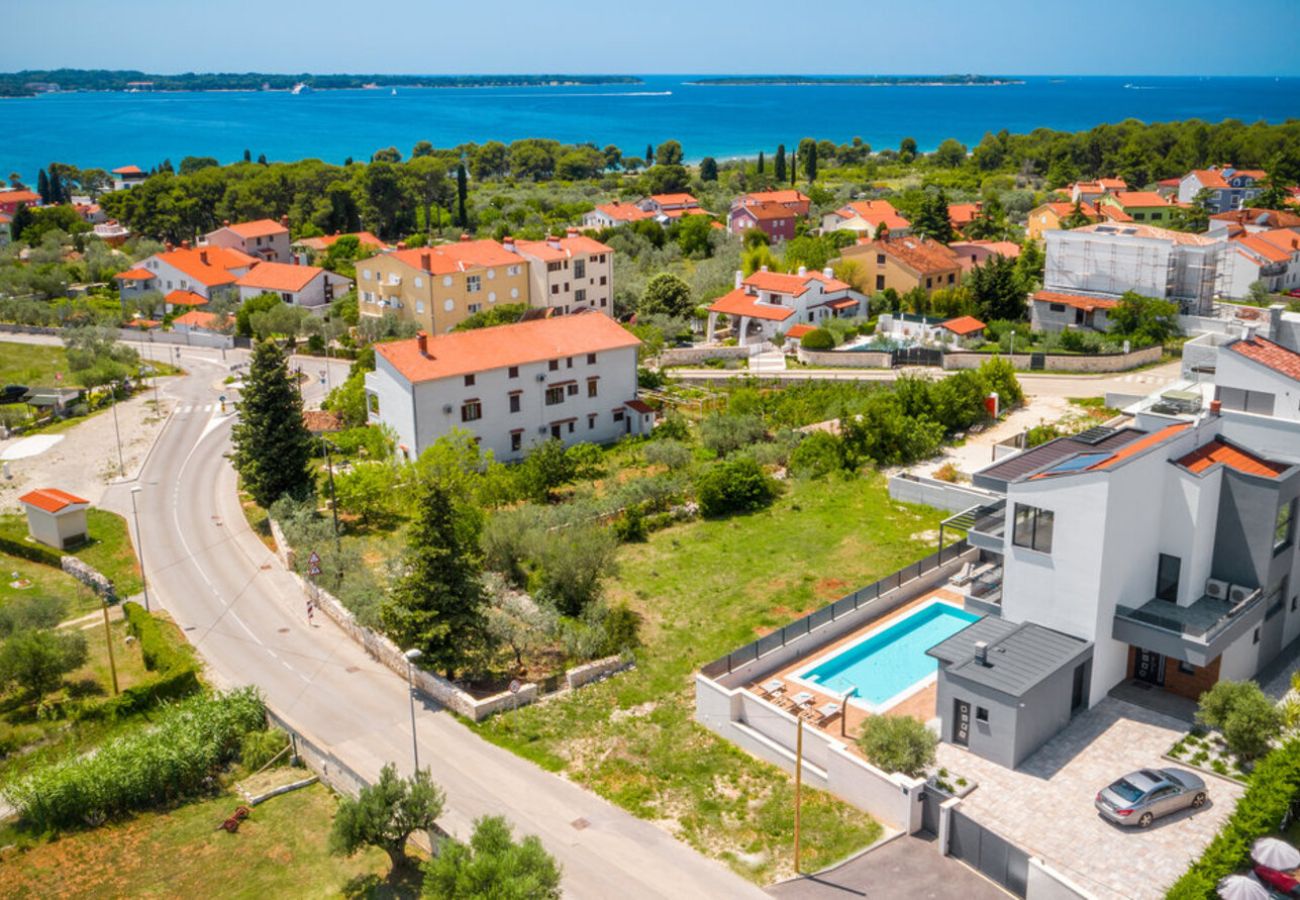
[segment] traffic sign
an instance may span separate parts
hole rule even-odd
[[[320,563],[321,561],[317,552],[312,551],[308,559],[308,571],[310,576],[315,577],[319,576],[322,572]]]

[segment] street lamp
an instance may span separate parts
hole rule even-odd
[[[413,673],[414,663],[423,655],[421,649],[413,648],[406,651],[405,655],[408,665],[408,690],[410,703],[414,765],[415,771],[419,772],[418,747],[418,739],[416,730],[415,689],[413,679]]]
[[[1016,334],[1014,330],[1010,330],[1010,355],[1014,356],[1014,342]]]
[[[120,435],[120,429],[118,420],[116,390],[117,385],[114,383],[110,385],[110,397],[113,415],[116,440],[119,459],[119,463],[120,477],[125,478],[126,473]]]
[[[147,613],[151,611],[148,590],[147,577],[143,557],[143,542],[139,522],[136,495],[142,492],[143,488],[137,484],[130,489],[134,522],[137,554],[139,558],[142,578],[145,607]]]

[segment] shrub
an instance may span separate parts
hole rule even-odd
[[[43,545],[30,544],[23,541],[0,537],[0,551],[12,555],[34,562],[57,568],[61,568],[61,556],[57,551]]]
[[[46,629],[55,627],[66,615],[66,604],[60,597],[40,596],[20,596],[5,601],[0,607],[0,638],[5,638],[16,632],[31,629]]]
[[[948,462],[941,466],[934,472],[933,477],[938,480],[950,483],[957,483],[962,480],[961,472],[954,463]]]
[[[535,544],[534,555],[539,567],[533,578],[535,594],[553,604],[563,615],[577,616],[590,604],[599,599],[602,593],[604,578],[616,572],[617,539],[609,529],[593,525],[571,527],[560,533],[547,535]]]
[[[653,465],[663,465],[670,470],[676,470],[684,468],[690,464],[692,457],[691,449],[679,440],[670,438],[662,440],[655,440],[646,444],[643,450],[643,454],[647,463]]]
[[[1254,681],[1241,682],[1220,682],[1201,695],[1197,717],[1200,723],[1220,730],[1230,751],[1244,759],[1252,759],[1266,752],[1270,743],[1281,731],[1282,715]]]
[[[777,494],[777,485],[762,469],[752,457],[742,456],[733,459],[717,463],[703,470],[696,478],[696,495],[702,514],[708,517],[716,517],[739,512],[747,512],[762,508],[770,504]]]
[[[859,740],[859,746],[874,765],[888,772],[899,772],[914,777],[920,777],[926,768],[934,762],[937,737],[918,719],[908,716],[889,716],[879,715],[869,717],[865,720]]]
[[[619,541],[625,543],[637,543],[645,541],[648,534],[644,515],[638,506],[631,506],[622,513],[613,523],[613,530]]]
[[[831,332],[823,328],[816,328],[802,335],[800,344],[803,349],[814,351],[820,351],[833,350],[835,346],[835,341]]]
[[[278,756],[277,765],[287,762],[288,755],[279,756],[289,743],[288,737],[284,732],[277,729],[255,730],[243,735],[240,745],[239,759],[250,772],[260,770]]]
[[[167,636],[161,621],[145,611],[140,604],[131,601],[123,603],[122,607],[128,630],[140,643],[143,660],[147,670],[165,672],[194,667],[194,660],[188,645],[182,645]]]
[[[256,689],[246,688],[222,695],[194,697],[167,708],[148,730],[137,730],[104,743],[94,755],[69,758],[41,767],[28,777],[6,788],[5,796],[27,822],[39,830],[65,828],[86,824],[96,824],[131,811],[145,809],[196,793],[208,785],[210,777],[237,754],[243,734],[263,728],[265,711]]]
[[[796,476],[808,478],[819,478],[849,467],[842,440],[836,435],[822,431],[814,431],[806,436],[794,449],[789,458],[789,468]]]
[[[766,435],[766,428],[758,415],[750,413],[714,413],[705,419],[700,427],[702,445],[721,457],[762,440]]]
[[[58,631],[47,629],[28,629],[13,634],[0,645],[0,689],[22,688],[37,700],[61,685],[63,676],[85,664],[88,654],[86,637],[79,631]]]
[[[477,819],[468,845],[451,840],[442,844],[437,856],[425,864],[423,896],[432,900],[495,900],[499,898],[526,897],[535,900],[558,900],[562,896],[560,867],[547,852],[538,838],[530,835],[517,842],[513,840],[510,827],[505,818],[499,816]]]

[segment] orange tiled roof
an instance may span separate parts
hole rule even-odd
[[[252,266],[257,260],[237,250],[216,246],[207,246],[199,248],[180,249],[159,254],[154,258],[175,268],[201,284],[211,287],[234,283],[238,277],[229,270]]]
[[[1267,231],[1255,233],[1255,237],[1262,241],[1267,243],[1289,255],[1300,249],[1300,232],[1289,228],[1276,228]]]
[[[692,195],[688,193],[670,193],[653,195],[648,198],[661,206],[672,205],[677,205],[698,206],[698,200]]]
[[[784,321],[795,314],[795,309],[787,307],[778,307],[767,304],[760,304],[757,297],[748,293],[742,288],[737,288],[712,303],[708,308],[710,312],[723,313],[734,316],[741,316],[772,321]]]
[[[241,287],[246,287],[274,292],[297,292],[306,288],[311,281],[325,271],[320,267],[271,262],[263,262],[255,266],[248,272],[237,280],[236,284]]]
[[[35,203],[39,202],[40,198],[39,194],[26,190],[4,190],[0,192],[0,204],[21,203]]]
[[[111,174],[125,175],[136,174],[145,174],[141,168],[135,165],[126,165],[112,170]]]
[[[339,234],[299,239],[293,243],[319,252],[327,249],[343,237],[355,237],[362,247],[368,246],[378,250],[387,249],[388,245],[376,236],[368,231],[362,231],[348,234]]]
[[[801,323],[790,327],[786,333],[786,339],[799,339],[811,331],[816,330],[814,325]]]
[[[902,231],[910,227],[910,222],[901,216],[888,200],[853,201],[836,211],[836,215],[846,219],[858,216],[876,228],[883,225],[890,231]]]
[[[1217,438],[1179,459],[1177,463],[1194,473],[1201,473],[1216,464],[1222,464],[1247,474],[1270,478],[1275,478],[1289,467],[1261,458],[1227,443],[1221,438]]]
[[[1287,262],[1290,258],[1292,250],[1279,247],[1274,242],[1264,239],[1264,234],[1244,234],[1233,239],[1233,243],[1246,248],[1270,262]]]
[[[1044,290],[1039,290],[1032,295],[1032,301],[1040,302],[1058,303],[1086,311],[1091,311],[1099,309],[1111,309],[1119,305],[1119,300],[1106,298]]]
[[[178,289],[167,294],[165,298],[166,303],[175,306],[199,306],[208,304],[208,300],[194,292]]]
[[[552,246],[551,241],[534,241],[516,240],[515,245],[519,252],[547,261],[551,261],[604,253],[614,253],[613,248],[591,238],[581,235],[569,235],[556,240],[558,247]]]
[[[1232,178],[1243,176],[1251,178],[1255,180],[1261,180],[1267,177],[1267,172],[1261,169],[1233,169],[1227,177]]]
[[[1110,195],[1114,201],[1126,208],[1134,207],[1138,208],[1161,207],[1166,207],[1170,205],[1167,199],[1158,193],[1149,191],[1120,191]]]
[[[390,256],[418,269],[435,275],[460,273],[477,268],[516,265],[521,263],[520,257],[506,250],[499,242],[488,239],[467,240],[421,248],[414,248],[393,252]]]
[[[1202,188],[1221,189],[1228,188],[1228,185],[1219,171],[1210,169],[1194,170],[1189,174],[1196,177],[1197,181],[1201,184]]]
[[[211,330],[216,330],[224,324],[222,317],[217,314],[196,309],[192,309],[173,319],[173,325],[182,325],[190,327],[196,327]],[[226,316],[224,321],[228,322],[230,317]]]
[[[959,228],[969,223],[977,216],[980,211],[982,204],[976,201],[975,203],[961,203],[949,205],[948,212],[950,221],[953,226]]]
[[[742,212],[747,212],[757,220],[766,220],[790,218],[796,214],[790,208],[778,202],[757,201],[746,204],[743,209],[737,211],[737,216]]]
[[[374,349],[410,382],[422,382],[494,369],[638,346],[641,341],[606,315],[591,313],[541,319],[427,337],[428,356],[420,352],[418,339],[380,343]]]
[[[985,323],[971,316],[967,315],[945,321],[939,326],[960,336],[967,335],[981,330],[986,327]]]
[[[750,192],[740,199],[763,203],[773,203],[786,204],[810,202],[809,198],[796,189],[755,192]]]
[[[634,204],[615,201],[613,203],[595,206],[595,210],[617,221],[631,222],[654,218],[654,214],[641,208]]]
[[[155,277],[153,273],[146,269],[137,267],[117,274],[112,277],[116,280],[148,280]]]
[[[1275,229],[1289,229],[1300,227],[1300,215],[1285,210],[1269,210],[1261,208],[1245,208],[1212,215],[1210,219],[1243,225],[1252,224],[1268,226]]]
[[[245,239],[270,236],[288,233],[288,229],[280,222],[270,219],[263,219],[248,222],[232,224],[224,227],[226,229]]]
[[[50,513],[56,513],[69,506],[80,504],[89,504],[88,500],[76,496],[57,488],[40,488],[29,492],[19,497],[20,502],[33,506]]]
[[[758,271],[743,280],[744,285],[771,292],[787,294],[797,298],[810,289],[812,280],[822,282],[824,292],[832,292],[852,289],[849,284],[834,278],[829,278],[820,272],[808,271],[804,275],[781,273],[766,271]]]
[[[920,274],[928,274],[941,273],[960,268],[960,262],[956,254],[947,247],[931,239],[919,236],[896,238],[891,236],[888,240],[877,240],[869,243],[876,249],[893,257]]]
[[[1112,221],[1128,223],[1134,221],[1130,215],[1117,205],[1111,204],[1099,204],[1098,209],[1103,217]]]
[[[1050,202],[1043,204],[1060,218],[1064,219],[1073,215],[1075,204],[1068,201],[1061,202]],[[1085,201],[1080,201],[1079,207],[1082,214],[1090,218],[1097,218],[1098,214],[1096,208],[1091,202]]]
[[[1270,340],[1257,336],[1253,338],[1240,340],[1228,345],[1228,349],[1269,368],[1294,380],[1300,381],[1300,354]]]

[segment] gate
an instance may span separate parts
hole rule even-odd
[[[939,349],[916,346],[897,348],[891,352],[891,363],[893,367],[909,365],[916,366],[941,366],[943,362],[943,351]]]
[[[1044,371],[1046,367],[1045,360],[1046,353],[1030,353],[1030,371]]]
[[[952,796],[933,785],[928,783],[924,786],[921,800],[922,814],[922,829],[935,836],[939,835],[939,827],[941,812],[939,807]]]
[[[953,808],[950,813],[948,854],[971,866],[1016,896],[1024,899],[1027,889],[1028,857],[1025,852],[963,814],[960,810]]]

